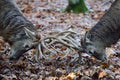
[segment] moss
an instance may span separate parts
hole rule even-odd
[[[88,9],[85,4],[84,0],[69,0],[68,6],[67,7],[65,11],[66,12],[71,12],[72,11],[74,13],[78,13],[76,14],[80,13],[84,13],[88,11]]]

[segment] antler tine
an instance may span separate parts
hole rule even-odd
[[[61,32],[57,34],[54,36],[49,36],[42,39],[37,42],[36,42],[32,45],[37,46],[36,59],[37,62],[41,62],[38,60],[41,58],[46,58],[45,54],[42,50],[43,47],[44,49],[49,51],[49,52],[57,55],[57,53],[64,53],[58,50],[56,50],[56,48],[52,46],[53,44],[58,43],[59,43],[67,47],[68,47],[68,49],[72,50],[73,49],[77,51],[78,52],[84,52],[84,51],[81,46],[80,43],[79,45],[77,41],[76,43],[76,39],[74,39],[74,35],[76,35],[78,34],[72,31],[65,31]],[[49,43],[45,40],[50,40],[50,42]],[[49,49],[50,46],[53,50],[53,51]],[[65,55],[66,57],[69,53],[69,52]],[[73,37],[71,37],[72,35]]]
[[[32,31],[25,27],[23,28],[25,29],[23,29],[28,37],[32,39],[33,40],[35,40],[37,35],[36,33]]]

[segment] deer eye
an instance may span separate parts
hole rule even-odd
[[[91,55],[93,55],[93,53],[91,51],[87,52]]]
[[[29,47],[29,45],[24,45],[24,48],[28,49]]]
[[[89,51],[88,53],[93,56],[96,55],[95,51]]]

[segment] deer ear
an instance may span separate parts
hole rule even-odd
[[[28,29],[29,28],[24,27],[24,30],[26,34],[30,39],[35,40],[37,35],[37,33]]]

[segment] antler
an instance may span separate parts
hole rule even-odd
[[[31,47],[33,47],[33,46],[36,47],[36,51],[37,49],[36,54],[36,61],[40,62],[40,58],[44,58],[47,59],[49,58],[45,55],[45,51],[47,51],[53,55],[53,54],[57,55],[58,53],[62,53],[66,54],[64,52],[59,50],[53,46],[53,44],[56,45],[57,44],[61,44],[61,46],[66,46],[69,50],[82,51],[83,51],[82,46],[81,48],[80,42],[77,41],[75,37],[77,35],[78,35],[76,32],[72,31],[65,31],[61,32],[58,32],[56,35],[52,36],[49,34],[54,33],[56,32],[49,32],[47,36],[47,37],[44,38],[39,40],[39,41],[34,42],[32,46]],[[25,32],[29,35],[30,35],[30,38],[34,39],[35,38],[35,34],[33,33],[29,30],[25,28]],[[65,55],[66,57],[70,52],[70,51]]]

